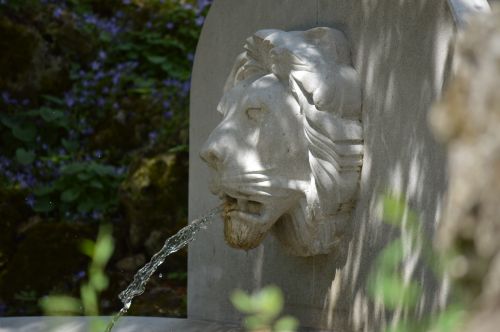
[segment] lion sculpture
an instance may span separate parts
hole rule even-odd
[[[222,114],[223,120],[210,135],[201,152],[201,157],[215,171],[210,190],[224,201],[224,232],[227,243],[233,247],[247,250],[257,247],[269,232],[273,233],[291,254],[301,256],[326,254],[338,247],[345,235],[357,194],[363,155],[363,133],[361,121],[361,89],[357,73],[351,65],[349,45],[342,32],[329,28],[316,28],[305,31],[260,30],[246,40],[245,51],[237,59],[224,88],[224,94],[218,106],[218,112]]]

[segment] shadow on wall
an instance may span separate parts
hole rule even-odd
[[[337,302],[348,300],[348,330],[374,331],[391,325],[400,318],[403,308],[398,308],[392,313],[385,309],[382,303],[369,299],[366,290],[368,272],[378,267],[371,265],[380,251],[398,232],[381,222],[380,196],[387,192],[406,197],[409,207],[419,213],[425,230],[432,237],[440,216],[446,183],[445,166],[446,162],[443,147],[436,142],[429,129],[428,116],[432,103],[438,98],[449,70],[449,40],[452,33],[452,25],[445,1],[424,1],[404,0],[398,1],[357,1],[353,6],[353,12],[363,13],[347,23],[353,48],[353,58],[364,85],[363,117],[365,140],[365,152],[361,183],[360,199],[353,219],[356,223],[347,263],[333,282],[324,312],[329,326],[335,326],[336,316],[333,310]],[[425,293],[414,314],[417,319],[426,313],[434,311],[444,304],[445,288],[419,261],[419,252],[409,255],[402,269],[405,277],[420,281]]]

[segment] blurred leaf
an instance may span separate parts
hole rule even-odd
[[[58,105],[62,106],[64,105],[64,101],[62,99],[49,95],[42,95],[42,98],[48,101]]]
[[[28,151],[22,148],[18,148],[16,151],[16,157],[17,161],[23,165],[27,165],[31,164],[35,160],[36,154],[32,151]]]
[[[17,126],[18,122],[19,121],[14,120],[13,118],[3,114],[0,114],[0,122],[5,126],[12,129],[16,126]]]
[[[370,288],[370,292],[373,297],[380,300],[388,308],[392,310],[403,307],[404,308],[411,309],[416,306],[418,299],[422,292],[420,287],[416,282],[412,281],[406,284],[400,275],[378,275],[371,283]]]
[[[46,196],[42,196],[37,198],[33,207],[33,210],[40,213],[49,212],[53,210],[54,209],[54,205],[50,198]]]
[[[269,323],[264,320],[260,317],[256,315],[252,315],[254,316],[248,316],[243,319],[243,324],[247,330],[252,331],[267,331],[266,327],[267,328],[269,328]]]
[[[54,192],[55,188],[53,185],[42,185],[44,186],[39,186],[34,189],[33,192],[36,196],[44,196]]]
[[[244,313],[251,313],[255,312],[252,301],[249,295],[246,294],[246,293],[241,290],[235,290],[231,296],[231,300],[232,304],[236,307],[237,310]]]
[[[64,139],[61,140],[62,144],[67,150],[71,152],[75,152],[77,151],[79,147],[79,143],[76,141],[72,141]]]
[[[83,239],[80,244],[80,251],[90,258],[93,258],[94,254],[95,244],[92,240],[87,239]]]
[[[95,246],[94,255],[94,261],[97,265],[101,266],[105,266],[112,254],[114,249],[114,241],[112,235],[111,227],[107,225],[105,226],[101,226],[96,242]]]
[[[453,305],[448,308],[441,313],[439,315],[436,321],[433,325],[429,332],[451,332],[458,331],[461,325],[463,326],[465,315],[465,311],[461,306]]]
[[[273,317],[277,316],[283,308],[283,295],[281,291],[278,287],[274,286],[267,286],[261,290],[255,295],[253,297],[254,303],[254,307],[258,308],[259,312],[268,316]]]
[[[102,189],[104,188],[103,184],[99,181],[97,180],[93,180],[90,182],[90,186],[97,189]]]
[[[75,163],[72,163],[62,167],[61,172],[63,174],[74,174],[85,170],[86,169],[86,165],[82,163],[77,163],[79,162]]]
[[[64,114],[62,111],[46,107],[42,107],[41,109],[40,107],[40,114],[43,119],[48,122],[51,122],[64,116]]]
[[[104,290],[108,287],[109,283],[108,279],[101,270],[97,270],[95,271],[91,271],[90,276],[90,283],[94,289],[100,292]]]
[[[78,212],[83,213],[85,213],[91,211],[94,207],[95,204],[94,204],[93,200],[88,197],[86,197],[79,201],[77,208]]]
[[[146,57],[148,60],[149,61],[154,64],[161,64],[166,62],[167,60],[167,58],[163,56],[151,55]]]
[[[47,296],[40,300],[39,304],[44,312],[48,315],[76,315],[81,314],[82,305],[79,300],[69,296]]]
[[[86,284],[81,287],[81,288],[80,292],[84,310],[85,315],[90,316],[97,316],[98,314],[98,304],[97,295],[95,291],[90,285]]]
[[[34,141],[36,136],[37,131],[35,125],[31,123],[25,123],[21,125],[17,125],[12,128],[12,132],[15,137],[25,142],[30,142]]]
[[[70,188],[62,192],[61,196],[61,200],[64,202],[71,202],[75,200],[79,197],[80,193],[80,189],[75,187],[71,188]]]
[[[274,331],[279,332],[289,332],[296,331],[299,325],[299,321],[295,318],[291,316],[286,316],[281,318],[277,321],[276,322],[274,326]]]

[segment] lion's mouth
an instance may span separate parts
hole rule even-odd
[[[263,216],[264,207],[263,203],[252,200],[242,198],[238,197],[238,198],[231,196],[225,192],[222,198],[224,202],[224,214],[231,214],[234,212],[238,212],[238,214],[245,215],[253,219],[258,218]]]

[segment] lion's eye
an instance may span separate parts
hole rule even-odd
[[[261,108],[249,108],[246,110],[246,114],[249,119],[252,120],[258,121],[261,120],[263,113],[263,109]]]

